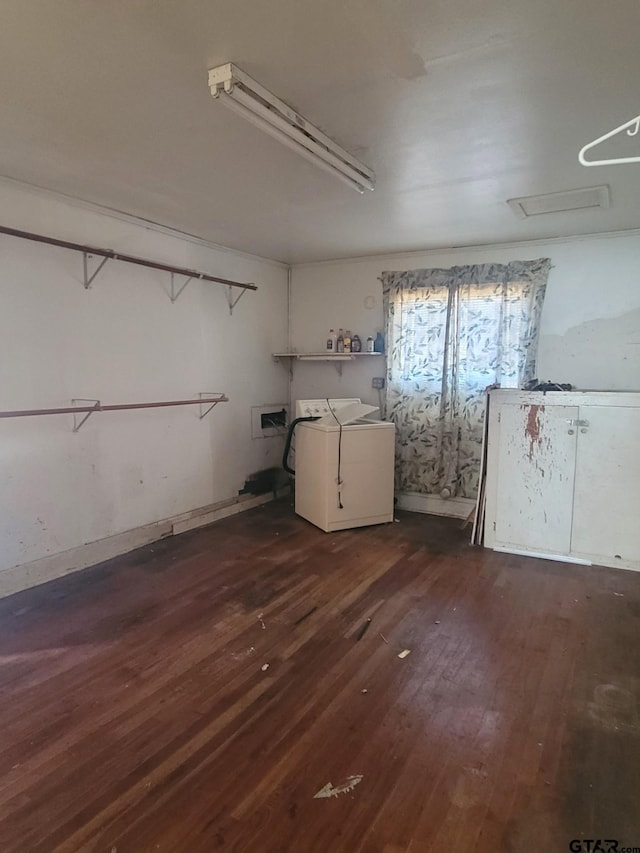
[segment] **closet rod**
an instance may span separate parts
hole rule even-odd
[[[229,398],[222,394],[218,396],[194,399],[153,402],[146,402],[104,405],[98,402],[89,406],[78,406],[44,409],[39,409],[8,411],[0,411],[0,418],[10,418],[62,414],[90,413],[104,411],[113,411],[135,409],[142,409],[164,407],[213,403],[228,402]]]
[[[252,283],[242,283],[183,268],[173,266],[134,256],[124,254],[110,250],[88,246],[6,227],[0,225],[0,233],[20,238],[81,252],[86,255],[92,255],[125,262],[202,280],[253,291],[257,290],[257,286]]]

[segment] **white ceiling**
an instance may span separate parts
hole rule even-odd
[[[448,246],[514,241],[639,227],[640,164],[586,169],[576,162],[582,145],[640,113],[639,70],[640,2],[626,0],[344,0],[3,0],[0,44],[0,174],[121,210],[231,247],[290,262]],[[377,190],[361,197],[210,98],[207,82],[208,68],[231,60],[376,170]],[[509,198],[605,183],[611,186],[612,209],[553,214],[519,222],[504,202]],[[639,136],[621,141],[615,149],[640,154]]]

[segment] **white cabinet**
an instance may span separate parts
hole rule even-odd
[[[594,392],[527,392],[499,390],[491,392],[487,456],[485,546],[499,550],[601,565],[640,569],[640,393]]]
[[[499,412],[500,441],[496,447],[498,487],[496,497],[495,527],[496,539],[501,544],[536,550],[544,543],[546,549],[560,553],[568,553],[570,549],[573,484],[575,461],[575,436],[568,434],[567,421],[577,418],[578,408],[570,406],[549,407],[504,405]],[[541,531],[545,537],[541,543]]]
[[[577,449],[571,551],[583,555],[601,555],[606,558],[608,565],[615,565],[620,561],[633,562],[640,566],[640,408],[625,407],[585,406],[580,408],[580,418],[584,423],[577,435]]]

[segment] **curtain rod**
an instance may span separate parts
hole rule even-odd
[[[112,250],[88,246],[33,233],[6,227],[0,225],[0,233],[20,238],[81,252],[86,255],[93,255],[121,261],[188,277],[253,291],[257,290],[257,286],[252,283],[242,283],[183,268],[173,266],[126,254],[117,253]]]

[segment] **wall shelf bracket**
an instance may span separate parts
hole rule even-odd
[[[201,401],[200,408],[199,419],[202,420],[207,416],[218,403],[226,401],[224,395],[217,392],[199,392],[198,396],[202,402]],[[220,399],[211,400],[215,397]],[[206,409],[205,406],[209,406]]]
[[[242,289],[235,299],[233,297],[233,290],[231,286],[227,286],[227,300],[229,308],[229,312],[232,317],[233,313],[233,310],[238,303],[242,297],[247,291]]]
[[[195,276],[188,276],[181,286],[177,290],[175,282],[176,278],[176,274],[172,272],[171,274],[170,293],[170,299],[172,303],[175,303],[187,286],[194,277]]]
[[[99,400],[91,398],[92,399],[82,398],[75,398],[71,401],[74,406],[83,403],[94,403],[93,409],[87,411],[85,406],[81,408],[85,416],[79,419],[79,415],[75,413],[73,415],[74,426],[73,427],[73,432],[77,433],[84,424],[95,411],[100,411],[101,405]]]
[[[86,291],[90,288],[92,283],[109,259],[108,257],[103,257],[97,266],[93,273],[89,274],[89,266],[88,259],[93,257],[93,255],[87,252],[83,252],[83,284]]]
[[[272,358],[273,362],[280,364],[287,369],[289,376],[289,380],[293,382],[294,372],[294,366],[296,358],[289,355],[277,354],[272,354]]]

